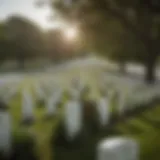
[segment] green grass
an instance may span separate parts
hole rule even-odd
[[[21,110],[21,97],[20,95],[18,96],[12,100],[10,110],[12,116],[13,122],[13,130],[16,131],[21,131],[22,129],[28,133],[34,136],[34,139],[36,143],[35,146],[35,152],[39,160],[48,160],[52,159],[52,155],[50,151],[50,147],[51,148],[49,143],[50,141],[50,137],[52,136],[53,128],[57,128],[56,127],[58,120],[58,118],[54,118],[50,120],[45,120],[45,107],[43,108],[38,108],[38,106],[35,106],[34,113],[35,117],[35,121],[34,124],[28,127],[22,126],[21,121],[22,123]]]
[[[83,147],[81,147],[78,149],[72,150],[65,148],[61,147],[57,147],[56,150],[56,154],[55,159],[58,160],[72,160],[76,159],[81,160],[95,160],[96,158],[96,147],[98,143],[101,139],[107,138],[115,136],[122,136],[134,138],[139,143],[140,147],[140,160],[151,160],[149,159],[159,160],[160,158],[160,141],[159,137],[160,133],[160,128],[154,126],[153,124],[149,123],[140,117],[146,115],[150,115],[150,119],[155,119],[156,117],[156,121],[160,121],[160,110],[160,106],[157,106],[159,107],[144,112],[138,115],[133,118],[129,118],[128,120],[121,122],[119,122],[115,125],[114,125],[112,129],[108,131],[107,130],[105,131],[94,134],[89,135]]]
[[[56,136],[57,129],[63,115],[63,108],[59,110],[57,116],[49,120],[45,120],[45,108],[41,108],[35,107],[34,111],[35,115],[35,123],[29,127],[21,126],[21,92],[23,88],[28,87],[35,81],[40,77],[27,77],[20,85],[20,92],[16,97],[11,100],[10,105],[10,112],[12,116],[13,130],[15,132],[20,132],[22,131],[30,134],[33,136],[36,143],[35,146],[35,153],[39,160],[53,160],[51,159],[60,160],[94,160],[96,155],[96,146],[99,141],[104,138],[111,137],[114,135],[128,136],[134,138],[139,142],[141,151],[141,160],[152,160],[150,159],[159,160],[160,158],[160,138],[159,140],[160,130],[158,125],[152,125],[155,124],[160,123],[160,107],[155,108],[140,114],[122,123],[122,122],[117,123],[112,129],[111,131],[105,131],[90,135],[87,138],[84,144],[79,149],[69,150],[63,147],[58,147],[51,144],[53,136]],[[99,73],[99,69],[98,68],[86,70],[85,71],[74,69],[71,71],[56,73],[54,75],[56,83],[66,89],[69,87],[71,78],[74,76],[80,75],[82,79],[86,81],[89,87],[92,87],[91,93],[89,98],[95,100],[99,95],[98,89]],[[51,74],[45,74],[39,78],[43,79],[47,77],[51,77]],[[33,97],[36,97],[32,89],[31,90],[33,94]],[[63,105],[66,100],[64,96]]]
[[[26,88],[30,88],[34,100],[36,99],[35,94],[33,90],[32,85],[35,81],[39,79],[39,78],[43,80],[52,77],[51,74],[43,74],[43,76],[39,76],[35,77],[29,76],[20,84],[20,88],[18,94],[9,102],[10,108],[9,112],[11,113],[12,119],[13,128],[13,132],[17,133],[21,133],[22,131],[25,133],[29,134],[34,137],[35,143],[36,141],[35,148],[35,153],[39,160],[49,160],[53,159],[54,152],[52,150],[51,137],[54,137],[54,134],[56,134],[56,128],[57,128],[61,118],[62,118],[62,109],[59,109],[58,114],[57,116],[52,118],[53,119],[46,120],[45,117],[45,112],[46,114],[45,107],[38,108],[40,107],[36,106],[35,105],[34,112],[35,118],[35,122],[33,125],[29,126],[24,126],[20,123],[22,122],[21,109],[22,96],[21,94],[23,89]],[[97,77],[95,74],[95,70],[94,72],[90,70],[90,74],[88,71],[82,71],[78,69],[74,69],[71,71],[57,73],[53,75],[56,82],[59,85],[66,89],[69,87],[72,77],[80,75],[84,80],[88,82],[88,87],[94,86],[92,92],[91,96],[92,98],[97,96],[98,94],[97,90],[96,90],[98,85],[97,82]],[[64,96],[63,105],[66,100]]]

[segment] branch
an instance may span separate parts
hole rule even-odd
[[[122,25],[128,30],[132,33],[146,46],[148,45],[150,40],[149,41],[149,37],[140,30],[137,26],[137,25],[132,24],[120,11],[116,9],[117,7],[115,8],[111,7],[108,1],[106,0],[98,0],[96,4],[96,6],[100,8],[100,9],[104,11],[108,14],[117,19],[121,24]]]

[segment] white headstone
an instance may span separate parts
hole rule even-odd
[[[42,89],[40,85],[36,84],[35,86],[35,90],[36,94],[38,100],[44,100],[46,98],[45,94]]]
[[[126,105],[127,95],[126,94],[121,92],[122,93],[118,93],[121,94],[119,96],[118,107],[118,111],[120,115],[124,113],[127,108],[124,107],[128,107]]]
[[[9,113],[5,111],[0,111],[0,150],[6,152],[4,153],[9,153],[11,150],[11,122]]]
[[[23,120],[33,119],[32,118],[34,117],[33,112],[33,102],[31,94],[30,95],[29,91],[24,91],[22,99],[22,112]]]
[[[63,92],[62,88],[54,88],[54,90],[52,90],[52,93],[50,97],[52,97],[54,100],[55,104],[59,104],[61,101],[63,97]]]
[[[6,93],[5,94],[3,97],[4,102],[7,104],[8,104],[13,96],[17,93],[18,88],[19,87],[15,86],[13,87]]]
[[[46,105],[47,112],[46,110],[48,116],[49,114],[51,116],[55,114],[56,112],[57,107],[57,103],[56,99],[52,96],[50,97],[49,98]]]
[[[70,94],[73,99],[75,99],[79,100],[80,96],[80,91],[78,89],[72,88],[70,90]]]
[[[83,92],[82,91],[85,87],[85,85],[83,81],[80,81],[79,84],[78,88],[79,92]]]
[[[62,91],[63,93],[62,88],[58,88],[56,91],[54,96],[57,101],[61,100],[62,96]]]
[[[123,138],[110,138],[112,139],[108,139],[104,140],[98,144],[97,159],[98,160],[139,160],[139,147],[136,141],[132,140],[133,139]]]
[[[80,104],[79,101],[74,100],[70,100],[70,102],[69,100],[65,106],[65,112],[64,121],[66,133],[66,135],[68,139],[69,140],[73,140],[76,135],[81,131],[82,125],[82,109]]]
[[[104,98],[100,98],[97,104],[97,110],[99,115],[99,119],[102,126],[104,126],[108,124],[110,116],[110,112],[109,109],[110,111],[108,100],[107,98],[103,97]]]
[[[71,86],[72,84],[71,88],[77,90],[81,93],[81,92],[85,87],[84,82],[83,81],[78,78],[80,77],[76,77],[76,78],[72,80],[72,82]]]

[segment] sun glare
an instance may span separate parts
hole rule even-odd
[[[66,30],[65,29],[64,35],[65,33],[65,37],[69,40],[73,40],[77,38],[77,30],[74,28],[70,28]]]

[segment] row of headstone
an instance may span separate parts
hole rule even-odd
[[[123,115],[126,111],[134,109],[138,106],[147,104],[151,102],[154,98],[157,93],[155,90],[151,92],[152,91],[147,88],[147,92],[142,90],[139,90],[135,92],[133,92],[133,87],[131,91],[131,89],[126,91],[120,90],[118,91],[120,92],[112,91],[107,93],[109,94],[105,95],[105,94],[101,96],[97,102],[96,108],[97,110],[99,122],[100,124],[98,125],[104,126],[108,124],[109,124],[111,116],[111,110],[112,104],[111,106],[112,97],[115,96],[114,102],[115,100],[116,102],[116,109],[119,115]],[[76,131],[80,131],[82,125],[75,125],[78,124],[82,124],[83,122],[82,118],[83,116],[81,103],[80,103],[79,99],[80,91],[79,91],[74,88],[71,91],[71,97],[72,97],[66,105],[65,108],[65,124],[67,129],[67,132],[69,132],[68,130],[72,130],[75,129],[75,133],[72,135],[73,130],[71,133],[69,133],[73,136],[78,132]],[[79,129],[75,128],[74,129],[74,125],[81,127]],[[82,122],[77,122],[78,120]]]
[[[65,123],[67,136],[69,140],[71,140],[79,133],[82,128],[82,107],[80,102],[79,102],[77,97],[71,96],[72,97],[65,106]],[[131,146],[136,146],[134,145],[130,145],[130,149],[132,150],[128,150],[128,153],[133,153],[131,154],[126,155],[123,151],[122,153],[118,152],[118,148],[116,150],[116,147],[123,148],[125,146],[124,142],[122,143],[121,141],[121,145],[117,146],[118,145],[111,145],[111,149],[110,147],[108,147],[106,152],[105,149],[106,149],[105,145],[101,145],[100,148],[101,148],[99,152],[98,153],[98,160],[102,160],[106,158],[107,157],[111,156],[110,159],[113,160],[118,160],[115,158],[127,160],[131,157],[128,156],[131,156],[133,160],[135,155],[135,160],[137,160],[135,147],[132,148]],[[11,143],[10,132],[11,127],[10,124],[10,118],[8,114],[3,112],[0,116],[1,123],[0,124],[1,128],[6,128],[1,131],[0,130],[0,135],[1,141],[0,148],[4,149],[5,151],[9,151]],[[28,90],[23,91],[22,110],[23,119],[25,122],[29,123],[34,120],[33,110],[34,106],[33,100],[31,95]],[[110,117],[109,116],[109,109],[107,97],[101,97],[98,102],[97,106],[97,110],[99,114],[99,117],[101,125],[105,125],[107,124]],[[55,94],[58,95],[54,100],[54,93],[49,99],[47,102],[47,106],[46,108],[48,109],[47,113],[52,113],[54,114],[56,109],[55,106],[57,99],[60,99],[60,96],[61,91],[59,91],[59,94]],[[117,151],[115,155],[113,151],[114,149]],[[129,146],[125,148],[129,148]],[[106,142],[109,143],[111,142]]]
[[[68,141],[71,142],[80,134],[83,128],[84,123],[83,118],[83,107],[80,98],[81,94],[81,90],[77,81],[76,82],[74,81],[73,89],[72,87],[69,91],[69,99],[65,105],[64,108],[64,117],[63,121],[65,130],[65,133],[64,133]],[[99,120],[102,126],[106,124],[108,120],[108,108],[106,107],[107,101],[105,98],[106,97],[102,97],[97,103],[97,111],[99,114]]]
[[[69,99],[65,105],[64,108],[64,125],[66,137],[68,141],[70,141],[75,140],[73,139],[78,136],[81,131],[83,126],[83,116],[82,105],[80,99],[81,93],[83,89],[84,86],[81,82],[80,84],[80,80],[76,79],[73,79],[71,85],[70,89],[68,90],[69,94]]]
[[[34,115],[34,111],[35,107],[39,105],[38,103],[37,105],[37,100],[33,98],[33,96],[29,89],[24,89],[22,93],[22,121],[25,123],[29,124],[33,122],[35,118]],[[46,115],[47,117],[51,117],[55,115],[56,115],[57,107],[61,101],[62,97],[63,94],[62,89],[58,88],[52,92],[52,94],[47,97],[46,95],[42,94],[44,92],[40,89],[37,90],[40,92],[40,99],[44,101],[44,104],[43,104],[46,110]]]
[[[131,93],[131,97],[133,97],[135,96],[134,100],[132,100],[134,104],[132,106],[136,103],[139,104],[145,103],[146,104],[152,101],[156,97],[160,97],[160,90],[157,88],[159,88],[157,84],[151,86],[140,82],[135,82],[131,80],[131,81],[126,79],[126,81],[124,78],[120,78],[120,79],[116,76],[112,75],[108,75],[103,78],[103,83],[108,87],[112,86],[112,87],[117,90],[121,89],[123,93],[123,89],[127,88],[129,89]],[[138,94],[139,94],[139,96],[135,95]]]
[[[69,92],[70,92],[70,99],[65,105],[65,112],[64,119],[66,132],[69,139],[73,139],[78,133],[82,129],[83,123],[83,117],[82,108],[80,100],[80,93],[84,87],[84,85],[81,85],[77,79],[73,81],[72,86],[72,87]],[[104,94],[97,102],[97,107],[96,105],[98,116],[99,122],[101,126],[104,126],[108,124],[111,116],[111,104],[112,96],[115,96],[116,92],[112,91],[105,96]],[[62,91],[63,90],[55,88],[52,94],[48,97],[45,95],[42,89],[39,84],[38,88],[36,85],[37,94],[43,99],[45,99],[46,110],[46,114],[47,116],[51,116],[56,114],[57,105],[58,101],[62,100],[61,99]],[[136,105],[140,103],[144,103],[144,98],[146,98],[146,95],[142,98],[139,93],[139,95],[135,93],[134,98],[130,92],[132,100],[129,99],[128,93],[124,92],[122,91],[124,90],[119,90],[117,98],[116,96],[117,106],[117,110],[119,114],[123,114],[128,108],[126,108],[128,104],[127,104],[130,100],[132,104]],[[26,108],[24,107],[25,108],[23,114],[26,119],[31,116],[33,120],[33,107],[28,107],[28,105],[32,106],[31,98],[25,98],[29,96],[24,95],[24,101]],[[148,94],[147,94],[148,97],[150,95]]]
[[[117,99],[119,105],[118,109],[120,114],[125,112],[125,111],[134,109],[134,108],[142,106],[146,106],[152,102],[157,98],[160,97],[160,92],[156,85],[154,88],[153,86],[149,87],[149,86],[134,85],[128,88],[126,93],[126,89],[121,88],[121,86],[117,87],[117,91],[119,92],[119,95]],[[112,87],[115,88],[116,91],[116,87]]]
[[[122,88],[121,90],[122,92],[119,93],[119,97],[117,99],[119,105],[118,110],[118,111],[120,114],[124,112],[125,110],[132,109],[132,107],[137,106],[135,105],[139,105],[143,103],[148,103],[152,97],[150,97],[154,94],[147,94],[147,92],[144,93],[146,94],[139,93],[139,96],[137,93],[133,95],[134,94],[130,94],[132,93],[132,89],[129,94],[130,95],[126,95],[125,91],[124,93]],[[72,86],[70,88],[72,96],[75,96],[75,98],[78,98],[80,93],[79,90],[81,91],[82,90],[84,86],[79,83],[78,79],[73,79]],[[42,93],[42,91],[37,92],[40,93],[41,93],[39,97],[44,97],[44,93]],[[129,106],[131,105],[131,107],[127,107]],[[118,89],[120,88],[118,87],[117,87]],[[39,90],[38,88],[37,90]]]
[[[139,150],[137,142],[131,139],[125,138],[112,138],[114,139],[110,139],[104,140],[98,144],[97,151],[97,160],[104,160],[108,159],[113,160],[130,160],[128,159],[137,160],[139,159]],[[78,93],[75,97],[74,93],[78,90],[71,90],[74,92],[70,94],[70,100],[66,103],[65,107],[64,122],[65,126],[65,130],[68,141],[71,141],[80,133],[83,126],[83,113],[81,104],[78,97]],[[97,102],[97,113],[98,111],[100,125],[104,126],[108,124],[109,123],[110,115],[110,111],[109,106],[110,102],[108,101],[111,99],[106,96],[104,94]],[[125,99],[125,94],[122,98],[124,99],[120,99],[119,103],[123,103],[122,104],[118,106],[120,111],[124,109]]]
[[[129,98],[127,104],[127,106],[131,108],[132,109],[133,109],[138,106],[145,106],[149,104],[154,101],[154,100],[160,96],[159,91],[157,89],[151,88],[153,89],[149,88],[143,90],[141,87],[141,89],[137,89],[136,91],[133,90],[131,94],[130,92]]]

